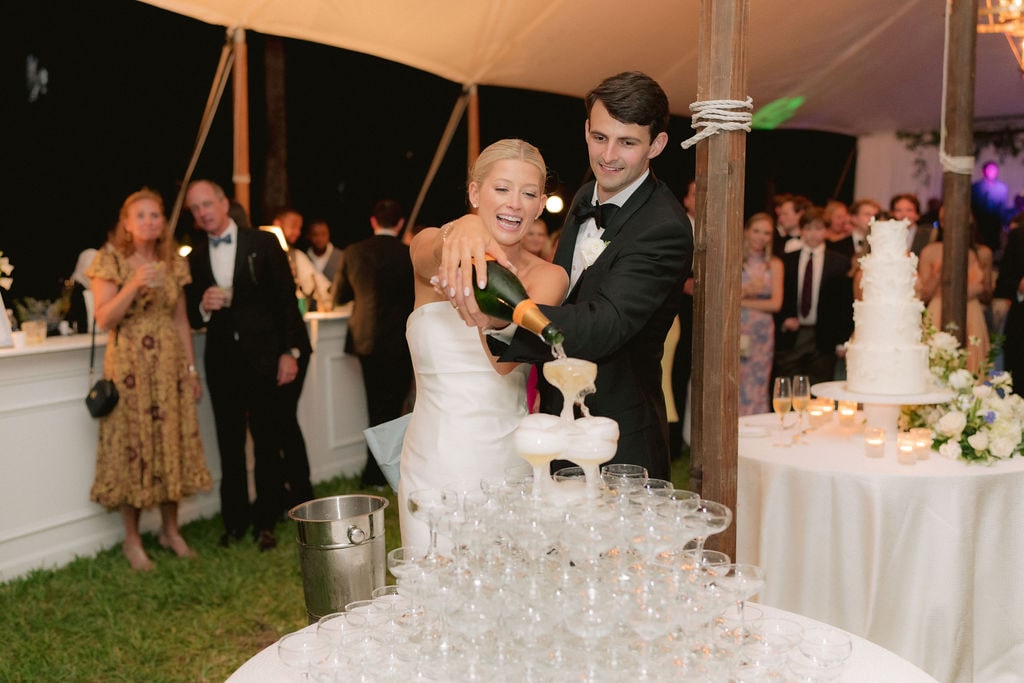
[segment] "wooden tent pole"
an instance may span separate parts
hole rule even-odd
[[[414,229],[427,192],[445,155],[464,112],[465,112],[469,95],[470,86],[465,86],[462,93],[456,102],[450,115],[448,123],[436,150],[434,156],[407,222],[409,229]]]
[[[691,459],[703,497],[723,503],[735,511],[737,503],[739,320],[746,133],[740,130],[714,134],[697,144],[696,182],[697,200],[694,270],[695,281],[694,344]],[[746,44],[749,0],[700,0],[697,101],[746,99],[747,82]],[[726,531],[711,538],[708,545],[735,557],[736,539],[735,522]]]
[[[973,155],[973,127],[977,8],[976,0],[949,0],[947,4],[947,31],[943,123],[945,129],[943,155],[953,158],[951,163],[944,163],[943,186],[944,218],[942,271],[941,275],[942,307],[942,320],[956,325],[955,335],[966,347],[966,323],[968,251],[973,245],[970,224],[970,199],[973,158],[969,163],[956,163],[959,158],[965,161]]]
[[[467,133],[468,137],[467,144],[467,178],[479,154],[480,148],[479,113],[479,107],[478,88],[476,84],[470,84],[468,94],[469,95],[467,121],[468,129]]]
[[[234,199],[245,209],[246,215],[251,216],[250,197],[251,178],[250,173],[249,138],[248,76],[247,71],[247,47],[244,28],[236,28],[233,33],[234,49],[234,58],[232,76],[233,81],[234,143],[233,175],[234,191]]]

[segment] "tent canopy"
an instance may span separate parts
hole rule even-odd
[[[647,72],[665,87],[675,114],[686,116],[697,92],[697,28],[699,0],[638,0],[626,5],[617,0],[233,0],[143,0],[148,3],[213,24],[327,44],[399,62],[459,83],[521,88],[579,97],[608,74],[635,69]],[[894,129],[938,129],[941,115],[945,0],[832,0],[794,4],[788,0],[758,0],[750,4],[748,91],[756,110],[781,98],[804,97],[804,103],[779,127],[820,130],[855,135]],[[978,35],[975,120],[1024,116],[1024,80],[1003,35]]]

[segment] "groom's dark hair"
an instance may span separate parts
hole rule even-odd
[[[586,94],[585,99],[586,112],[589,119],[594,102],[600,100],[611,116],[618,121],[628,124],[636,124],[649,127],[651,141],[662,132],[667,130],[670,117],[669,105],[667,96],[659,84],[647,75],[640,72],[633,71],[620,73],[606,79]]]

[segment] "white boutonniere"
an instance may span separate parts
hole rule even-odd
[[[583,240],[580,247],[582,256],[587,267],[592,265],[608,245],[610,241],[605,241],[598,237],[590,237]]]

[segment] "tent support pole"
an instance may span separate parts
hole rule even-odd
[[[943,152],[950,157],[969,157],[974,154],[973,129],[977,8],[975,0],[947,0],[948,25],[946,51],[943,124],[945,131]],[[970,205],[972,164],[966,174],[952,171],[944,164],[943,184],[944,217],[943,254],[941,275],[942,307],[942,320],[957,325],[953,333],[966,349],[966,319],[968,250],[974,246],[970,228]]]
[[[694,267],[695,286],[693,352],[693,370],[691,460],[697,491],[704,497],[723,503],[735,511],[737,502],[739,324],[746,133],[740,130],[715,133],[697,144],[696,182],[697,198]],[[745,100],[747,84],[747,42],[749,0],[700,0],[697,100]],[[736,523],[710,539],[708,544],[735,557]]]
[[[475,90],[475,86],[467,85],[453,107],[448,123],[416,200],[407,222],[409,231],[416,227],[416,220],[425,198],[427,192],[445,155],[467,105],[471,87]]]
[[[234,150],[233,169],[234,199],[245,209],[246,215],[251,216],[250,186],[249,125],[247,54],[247,46],[244,29],[236,28],[233,33],[234,56],[233,71],[233,122]]]

